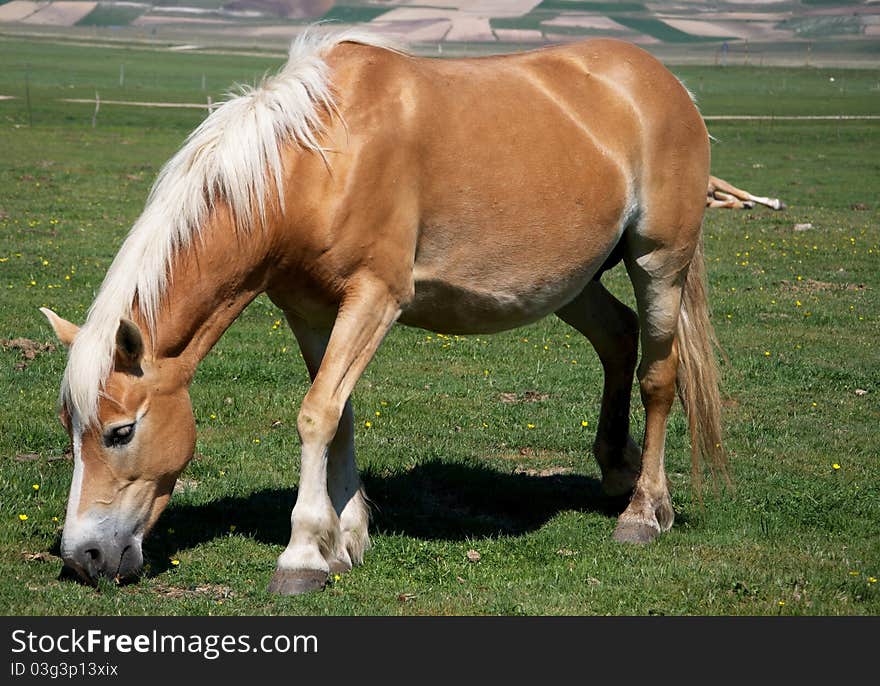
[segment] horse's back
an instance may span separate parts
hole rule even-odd
[[[422,222],[441,221],[447,213],[466,219],[467,207],[504,200],[511,214],[532,218],[550,207],[563,215],[546,218],[555,225],[578,224],[585,206],[591,208],[590,223],[594,226],[625,210],[626,204],[655,170],[703,167],[708,178],[708,137],[702,120],[687,90],[658,60],[635,45],[612,39],[593,40],[501,56],[448,60],[420,58],[364,45],[340,44],[331,56],[332,76],[349,133],[359,134],[387,169],[389,161],[398,161],[419,178]],[[701,208],[705,178],[695,182]],[[671,184],[693,182],[675,175]]]
[[[358,44],[339,44],[327,58],[345,128],[348,161],[361,183],[346,182],[348,204],[371,219],[388,239],[387,261],[409,258],[415,294],[400,320],[425,327],[460,332],[510,328],[542,317],[574,297],[602,266],[642,202],[641,185],[653,166],[664,165],[664,140],[682,140],[677,131],[703,124],[684,88],[658,61],[640,49],[618,41],[598,40],[511,55],[459,60],[424,59]],[[672,163],[683,163],[679,151],[671,152]]]
[[[580,129],[597,135],[605,146],[631,148],[637,138],[654,135],[678,125],[689,129],[702,122],[686,89],[657,59],[639,47],[623,41],[603,38],[517,53],[473,58],[447,59],[417,57],[367,45],[344,43],[337,45],[328,57],[333,81],[342,100],[341,106],[347,121],[393,126],[398,136],[412,124],[423,127],[429,125],[448,133],[448,124],[455,121],[468,125],[509,127],[515,124],[518,110],[529,114],[544,100],[552,101],[554,116],[578,116]],[[485,123],[486,114],[503,118]],[[531,126],[542,123],[532,115]],[[416,130],[419,136],[425,135],[424,128]]]

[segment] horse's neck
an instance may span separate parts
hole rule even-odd
[[[228,217],[214,215],[203,229],[200,238],[194,238],[190,246],[177,254],[172,261],[168,283],[156,321],[153,355],[156,360],[174,358],[193,373],[198,364],[247,305],[265,289],[268,247],[267,232],[257,228],[248,233],[236,233]]]

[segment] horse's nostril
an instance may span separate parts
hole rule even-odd
[[[90,539],[84,542],[73,551],[64,557],[65,564],[70,567],[82,580],[92,583],[101,576],[119,580],[134,578],[139,574],[143,563],[143,559],[137,540],[130,537],[122,541],[112,540],[101,542],[95,539]]]
[[[89,582],[93,582],[95,578],[103,572],[104,563],[106,556],[101,547],[96,541],[89,541],[63,556],[65,564],[72,570],[83,580]]]

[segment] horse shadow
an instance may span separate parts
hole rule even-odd
[[[436,461],[421,464],[405,472],[388,475],[365,471],[361,477],[371,505],[371,533],[403,535],[424,540],[460,541],[491,536],[514,537],[537,530],[558,514],[565,511],[594,512],[616,517],[626,506],[628,498],[610,498],[602,494],[598,479],[580,475],[504,473],[484,466]],[[166,571],[174,554],[228,534],[233,526],[235,532],[265,544],[286,546],[290,535],[289,515],[297,496],[296,488],[266,488],[241,496],[229,496],[197,505],[171,504],[157,524],[156,533],[144,542],[144,554],[151,563],[148,575],[154,576]],[[162,534],[173,529],[174,535]]]
[[[595,478],[573,474],[506,473],[476,464],[450,463],[434,460],[400,473],[381,474],[366,470],[361,477],[371,505],[371,533],[403,535],[424,540],[460,541],[486,537],[515,537],[537,530],[563,511],[594,512],[616,517],[626,506],[628,498],[610,498],[602,494],[599,481]],[[243,496],[225,496],[209,502],[196,504],[171,503],[156,525],[153,534],[144,541],[145,575],[152,577],[167,571],[175,554],[234,532],[265,544],[286,546],[290,535],[290,513],[297,496],[296,488],[265,488]]]

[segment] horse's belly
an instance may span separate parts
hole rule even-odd
[[[527,268],[518,273],[493,273],[490,264],[481,276],[470,272],[465,279],[461,273],[441,273],[433,269],[416,267],[414,275],[414,298],[404,309],[400,318],[401,323],[444,333],[455,334],[491,333],[514,328],[531,323],[557,310],[577,295],[597,270],[601,262],[592,260],[568,272],[534,275],[530,278],[510,278],[526,276]]]

